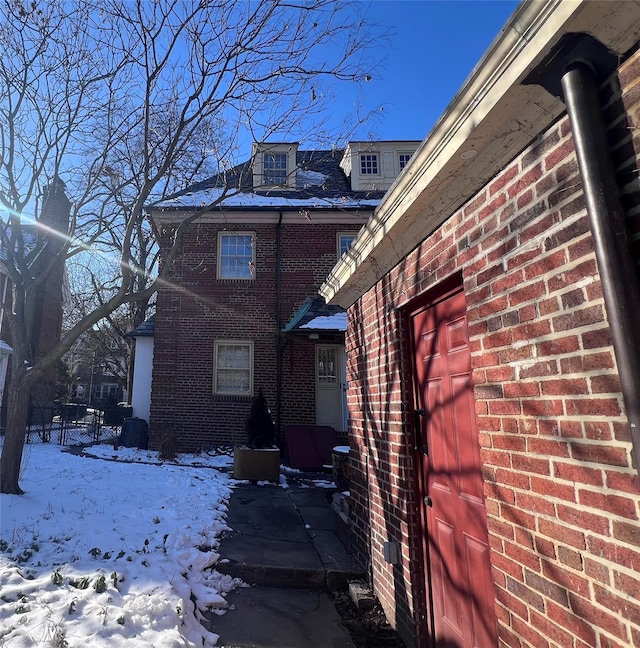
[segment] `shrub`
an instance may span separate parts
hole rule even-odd
[[[259,389],[258,393],[254,398],[252,402],[249,416],[246,422],[247,442],[249,447],[254,449],[263,448],[270,448],[274,445],[275,433],[275,427],[268,407],[262,389]]]
[[[159,446],[159,457],[162,459],[171,461],[176,459],[178,447],[175,432],[173,426],[167,426],[167,428],[162,431],[160,435]]]

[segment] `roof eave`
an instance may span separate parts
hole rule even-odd
[[[340,328],[328,329],[324,329],[308,328],[306,329],[300,329],[300,333],[312,334],[325,335],[342,335],[346,334],[346,330]]]
[[[230,206],[218,205],[207,211],[203,212],[203,216],[210,214],[226,212],[255,212],[296,211],[303,209],[310,211],[318,211],[337,210],[341,208],[341,204],[337,201],[335,204],[321,205],[282,205],[254,206],[250,205]],[[184,219],[193,212],[203,211],[200,207],[185,205],[174,206],[155,209],[151,214],[164,214],[171,213],[184,214]],[[346,208],[350,210],[355,209],[365,209],[372,210],[374,206],[369,203],[356,203],[355,200],[353,204],[349,203]],[[377,199],[364,199],[372,201]]]
[[[288,224],[313,222],[312,223],[354,224],[363,225],[374,211],[374,204],[349,204],[342,206],[338,205],[328,206],[274,206],[262,207],[250,206],[228,207],[216,207],[209,211],[204,211],[198,215],[190,207],[178,207],[166,210],[156,210],[149,215],[156,227],[176,224],[191,217],[194,224],[207,223],[269,223],[278,222],[281,213]]]

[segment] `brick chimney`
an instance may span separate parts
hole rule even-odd
[[[63,308],[63,286],[65,266],[64,259],[55,260],[69,231],[71,203],[65,194],[66,186],[57,176],[43,188],[42,207],[37,223],[37,244],[41,251],[32,269],[35,277],[44,272],[48,272],[47,279],[37,290],[31,341],[34,360],[43,357],[59,342],[61,335]],[[55,370],[49,376],[44,378],[32,389],[32,423],[49,421],[55,395]]]

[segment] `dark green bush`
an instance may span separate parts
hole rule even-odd
[[[258,393],[254,398],[252,402],[249,416],[246,422],[247,442],[249,447],[254,449],[263,448],[270,448],[274,445],[275,433],[275,427],[264,395],[262,389],[259,389]]]

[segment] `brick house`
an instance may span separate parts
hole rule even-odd
[[[350,258],[339,262],[319,291],[329,302],[349,309],[346,339],[351,477],[351,515],[355,553],[366,567],[387,616],[409,646],[586,648],[640,646],[639,348],[640,186],[637,179],[640,148],[640,8],[636,3],[573,1],[522,3],[352,245]]]
[[[150,208],[150,215],[157,230],[163,262],[178,224],[199,210],[204,212],[187,228],[178,257],[171,265],[167,284],[159,289],[154,327],[153,360],[150,413],[150,443],[160,444],[164,436],[174,439],[181,451],[245,441],[244,425],[253,396],[261,387],[280,430],[290,424],[330,425],[339,431],[344,430],[344,381],[340,367],[344,365],[344,327],[314,328],[295,325],[327,274],[351,242],[420,142],[353,142],[343,151],[304,151],[294,143],[255,143],[250,161],[225,174],[216,176]]]

